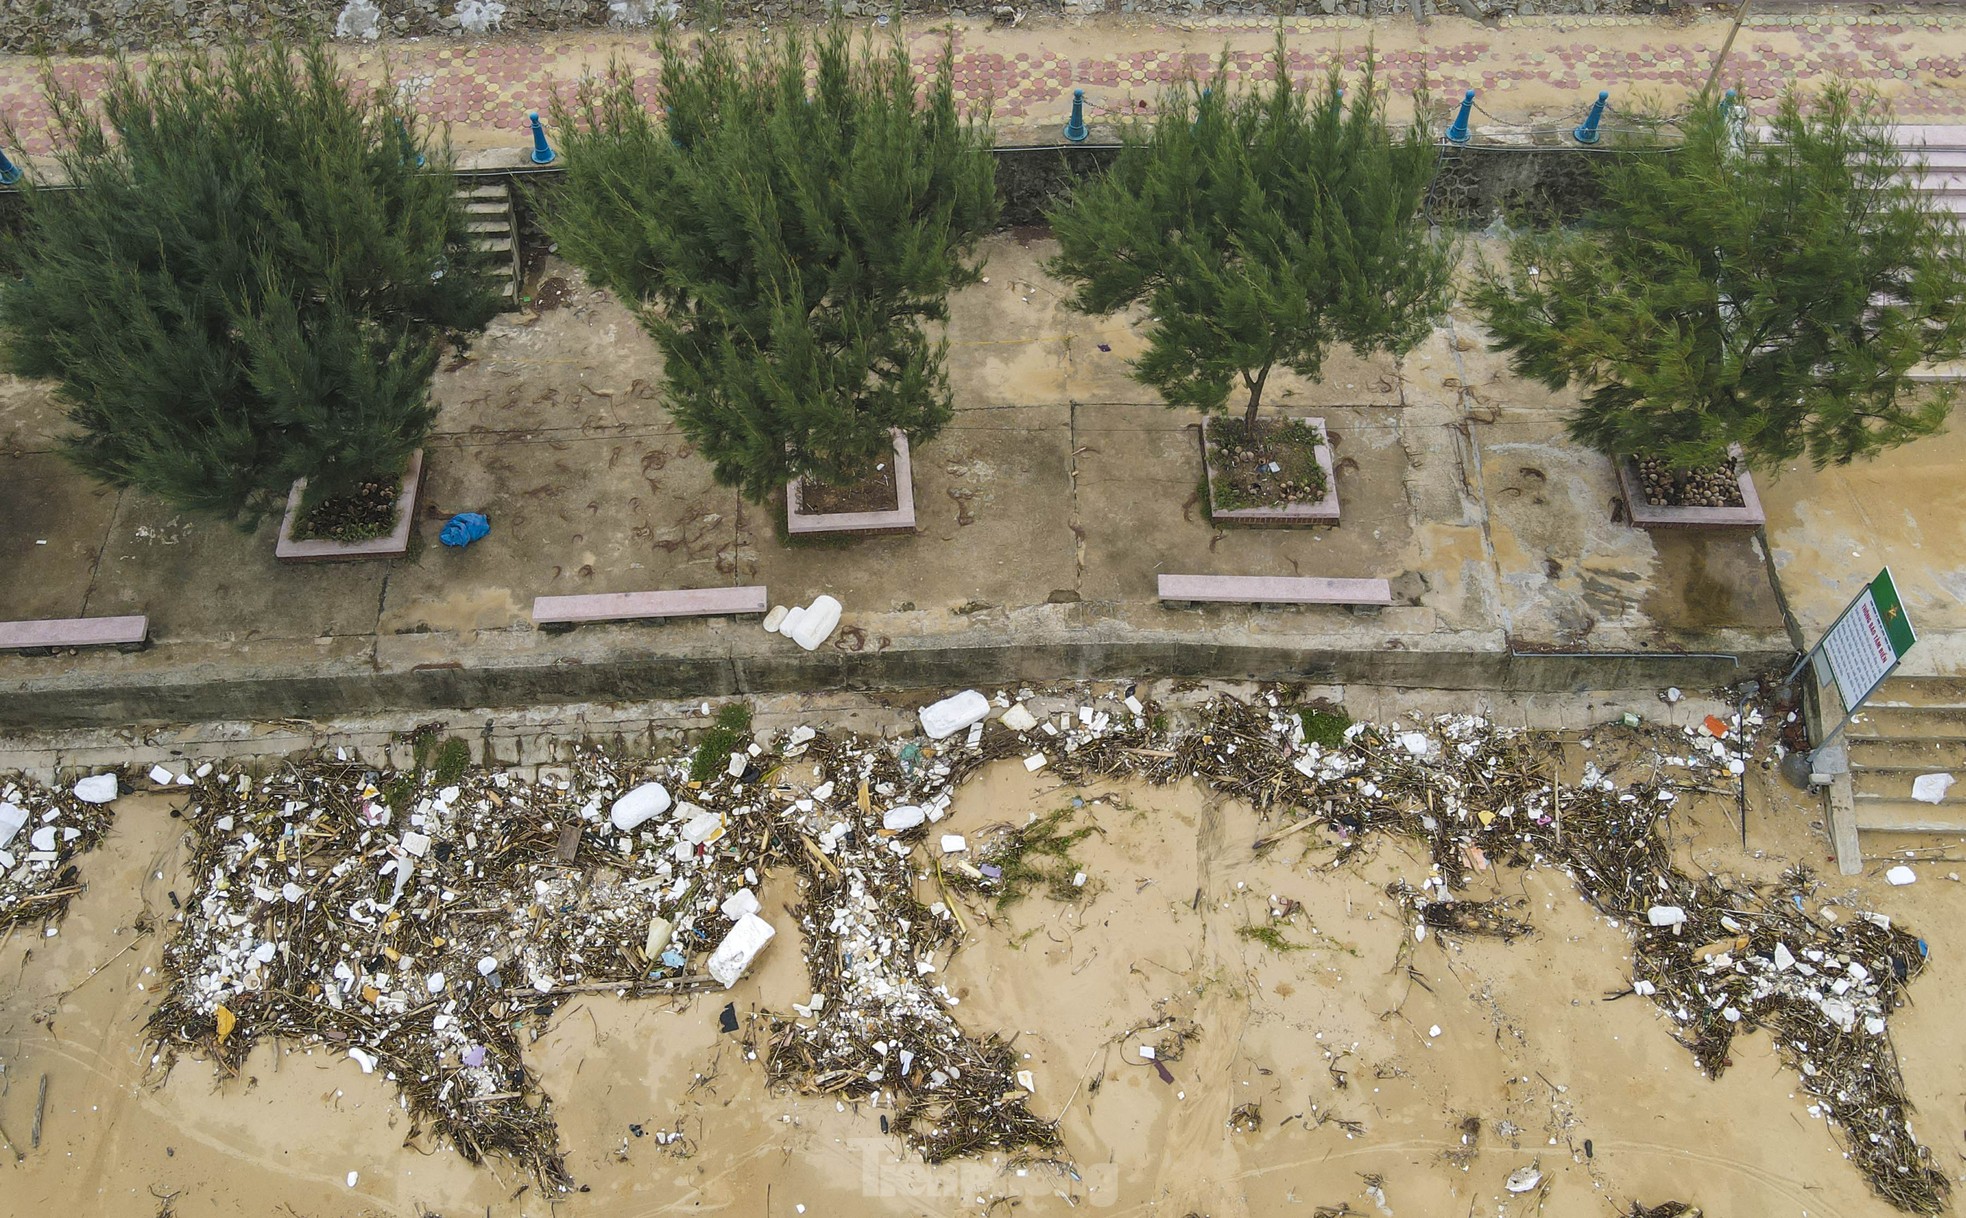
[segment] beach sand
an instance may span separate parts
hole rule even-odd
[[[0,1213],[25,1216],[380,1215],[937,1215],[1102,1213],[1148,1215],[1598,1215],[1679,1198],[1718,1218],[1895,1214],[1871,1193],[1761,1033],[1739,1039],[1724,1077],[1704,1079],[1650,1000],[1631,995],[1627,934],[1587,908],[1560,870],[1490,871],[1464,898],[1519,896],[1536,933],[1518,941],[1417,939],[1383,889],[1395,879],[1419,885],[1431,864],[1411,843],[1377,837],[1339,869],[1323,829],[1296,835],[1258,857],[1251,842],[1269,830],[1246,807],[1187,786],[1067,788],[1014,764],[991,766],[963,787],[942,830],[983,840],[988,827],[1083,802],[1071,823],[1099,829],[1073,849],[1088,882],[1076,903],[1036,893],[1004,910],[966,900],[969,941],[942,968],[967,1030],[1012,1038],[1033,1078],[1035,1112],[1061,1118],[1062,1164],[1007,1165],[1001,1156],[925,1168],[882,1130],[879,1109],[767,1091],[761,1066],[717,1026],[723,1004],[786,1011],[809,991],[792,917],[796,881],[769,877],[760,896],[780,935],[752,975],[727,994],[625,1002],[603,994],[569,1001],[529,1053],[555,1106],[571,1172],[586,1189],[553,1205],[506,1164],[473,1165],[417,1129],[388,1082],[321,1046],[262,1044],[238,1079],[189,1058],[161,1079],[143,1042],[162,942],[137,923],[168,929],[185,830],[162,795],[125,796],[106,843],[80,864],[87,887],[51,939],[23,927],[0,947],[0,1125],[25,1159],[0,1151]],[[1826,897],[1851,891],[1930,940],[1933,960],[1890,1027],[1934,1162],[1958,1180],[1966,1065],[1954,1027],[1963,989],[1944,927],[1958,925],[1966,894],[1944,863],[1923,865],[1913,887],[1835,878],[1809,802],[1754,776],[1745,854],[1731,796],[1681,801],[1681,865],[1769,879],[1794,861],[1827,872]],[[40,1149],[28,1148],[41,1076],[48,1079]],[[1512,1195],[1505,1181],[1526,1167],[1542,1174],[1537,1189]],[[1291,919],[1271,918],[1272,896],[1302,902]],[[1157,1044],[1171,1083],[1138,1053]],[[1269,944],[1239,932],[1266,925],[1282,938]]]

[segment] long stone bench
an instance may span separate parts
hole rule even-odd
[[[765,614],[767,607],[767,589],[763,586],[733,587],[576,595],[543,596],[535,598],[531,615],[536,626],[552,629],[570,629],[583,623],[696,616]]]
[[[1389,606],[1394,602],[1388,580],[1373,578],[1357,579],[1314,577],[1164,574],[1158,575],[1158,596],[1161,601],[1263,604],[1328,604],[1354,606]]]
[[[147,640],[148,620],[146,615],[79,618],[0,622],[0,650],[49,650],[74,647],[114,645],[126,648],[140,648]]]

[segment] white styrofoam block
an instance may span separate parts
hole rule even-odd
[[[792,606],[781,620],[777,629],[782,636],[790,638],[807,611],[802,606]]]
[[[172,771],[161,765],[153,765],[148,773],[150,781],[158,785],[173,785],[176,777]]]
[[[965,836],[954,834],[944,834],[941,838],[941,847],[944,854],[951,854],[964,852],[968,849]]]
[[[683,827],[682,834],[684,840],[694,844],[699,844],[713,840],[721,835],[723,830],[722,816],[714,812],[704,812],[689,820]]]
[[[1889,883],[1895,886],[1902,886],[1909,885],[1915,882],[1917,877],[1913,869],[1904,865],[1899,865],[1891,868],[1886,872],[1886,878]]]
[[[754,914],[747,914],[740,918],[715,949],[707,964],[707,972],[728,990],[742,977],[756,957],[775,936],[775,928]]]
[[[1687,914],[1682,907],[1661,905],[1649,907],[1647,915],[1649,924],[1654,927],[1664,928],[1679,925],[1687,921]]]
[[[772,608],[765,617],[762,624],[764,629],[768,632],[777,633],[789,612],[787,606],[779,605]]]
[[[732,894],[721,903],[720,909],[724,916],[735,921],[748,914],[756,914],[761,907],[756,895],[747,887]]]
[[[1955,780],[1951,773],[1940,772],[1917,775],[1913,780],[1912,798],[1917,801],[1933,804],[1938,804],[1944,801],[1948,790]]]
[[[883,818],[883,828],[894,831],[903,831],[921,825],[926,818],[926,811],[918,806],[907,805],[895,807],[886,812]]]
[[[940,740],[979,723],[989,714],[990,706],[987,698],[977,690],[969,689],[924,707],[917,713],[924,733],[931,739]]]
[[[839,624],[842,608],[841,603],[829,595],[820,595],[808,606],[796,627],[789,632],[791,638],[806,651],[813,651],[829,639]]]
[[[1028,772],[1034,772],[1048,764],[1048,757],[1041,752],[1024,758],[1024,765]]]
[[[77,782],[73,790],[75,797],[85,802],[95,804],[106,804],[118,797],[118,787],[116,775],[111,772],[87,777]]]
[[[613,802],[610,812],[610,821],[616,829],[624,832],[633,830],[651,818],[664,812],[671,806],[671,798],[665,787],[658,783],[650,782],[639,785]]]

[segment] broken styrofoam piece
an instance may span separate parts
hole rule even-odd
[[[742,977],[756,957],[775,936],[775,928],[754,914],[746,914],[738,920],[713,952],[706,966],[707,972],[728,990]]]
[[[1955,780],[1951,773],[1939,772],[1918,775],[1914,778],[1912,788],[1912,798],[1917,801],[1936,805],[1944,800],[1948,790]]]
[[[432,843],[432,839],[427,835],[418,832],[410,831],[403,834],[400,843],[404,851],[413,856],[421,857],[426,854]]]
[[[820,595],[808,606],[796,627],[790,631],[789,637],[806,651],[813,651],[829,639],[839,624],[842,608],[840,602],[828,595]]]
[[[1914,883],[1917,877],[1915,872],[1911,867],[1900,864],[1891,868],[1886,873],[1886,879],[1892,886],[1905,886]]]
[[[1014,731],[1024,732],[1036,727],[1038,721],[1036,717],[1023,703],[1019,702],[1002,713],[1000,720],[1004,726]]]
[[[151,766],[147,776],[153,784],[163,786],[174,785],[177,776],[170,770],[160,764]]]
[[[1027,772],[1035,772],[1045,766],[1048,762],[1048,758],[1044,753],[1040,752],[1024,758],[1024,764]]]
[[[955,854],[967,851],[967,844],[964,836],[955,834],[944,834],[941,838],[941,849],[944,854]]]
[[[988,716],[990,709],[988,699],[979,691],[969,689],[921,708],[918,714],[923,733],[931,739],[940,740],[979,723]]]
[[[669,944],[673,935],[673,925],[668,919],[658,916],[651,916],[644,946],[644,955],[651,961],[657,960],[663,951]]]
[[[723,915],[734,922],[749,914],[756,914],[761,907],[756,895],[748,888],[743,888],[727,897],[719,906]]]
[[[714,840],[722,835],[724,827],[722,817],[714,812],[702,812],[685,823],[682,832],[683,839],[692,844],[703,844]]]
[[[118,787],[116,775],[112,773],[106,773],[86,777],[76,783],[73,792],[76,798],[90,804],[108,804],[118,797]]]
[[[25,811],[11,802],[0,802],[0,847],[6,847],[26,824],[29,818]]]
[[[762,624],[764,629],[768,632],[777,633],[789,612],[788,607],[781,605],[773,607],[765,617]]]
[[[667,789],[659,783],[651,782],[638,785],[613,802],[610,812],[610,823],[618,830],[625,832],[632,831],[651,818],[668,810],[672,801]]]
[[[1657,905],[1649,908],[1647,914],[1648,923],[1654,927],[1673,927],[1683,924],[1688,920],[1686,912],[1682,907],[1674,906]]]
[[[364,1074],[373,1074],[379,1061],[378,1055],[358,1047],[349,1047],[348,1056],[360,1066]]]
[[[44,825],[35,829],[31,835],[30,840],[32,848],[37,851],[47,852],[56,850],[58,827],[50,825]]]
[[[806,608],[796,605],[789,608],[785,616],[781,619],[777,628],[778,633],[785,637],[790,638],[806,612]]]
[[[927,815],[926,810],[921,807],[912,805],[903,805],[891,809],[883,815],[883,828],[892,831],[904,831],[920,825],[926,820]]]

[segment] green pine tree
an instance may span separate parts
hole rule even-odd
[[[1320,88],[1299,92],[1291,83],[1281,39],[1268,78],[1240,91],[1228,87],[1225,61],[1206,88],[1194,80],[1163,94],[1159,115],[1149,124],[1129,125],[1113,169],[1082,184],[1049,215],[1061,249],[1047,269],[1075,286],[1071,307],[1101,314],[1143,303],[1154,317],[1134,373],[1172,405],[1213,413],[1224,409],[1236,380],[1247,393],[1246,423],[1254,425],[1268,376],[1278,363],[1314,379],[1334,342],[1361,353],[1407,351],[1427,333],[1446,303],[1452,254],[1430,230],[1419,209],[1435,172],[1436,149],[1420,127],[1396,135],[1386,124],[1384,99],[1371,63],[1348,93],[1335,65]]]
[[[952,415],[943,341],[929,338],[925,323],[946,318],[949,291],[978,279],[974,245],[997,215],[988,127],[957,117],[950,55],[922,90],[901,42],[867,40],[856,55],[847,27],[836,22],[810,41],[797,32],[746,47],[716,36],[685,42],[666,28],[657,38],[663,64],[654,102],[667,118],[657,122],[619,65],[555,112],[569,173],[545,200],[548,226],[564,255],[636,310],[664,354],[667,403],[683,432],[713,464],[717,479],[759,502],[797,476],[838,484],[861,479],[889,452],[893,427],[919,442],[936,435]]]
[[[1738,444],[1750,465],[1767,467],[1805,456],[1819,467],[1868,455],[1940,429],[1953,398],[1907,377],[1919,362],[1957,360],[1966,346],[1966,263],[1958,223],[1902,175],[1908,166],[1881,101],[1836,84],[1808,102],[1793,92],[1783,97],[1765,135],[1737,109],[1703,106],[1683,123],[1684,143],[1672,152],[1642,151],[1603,161],[1603,203],[1587,227],[1526,235],[1514,242],[1504,267],[1484,267],[1472,299],[1516,370],[1557,390],[1576,381],[1586,392],[1568,427],[1574,438],[1620,457],[1655,455],[1686,468],[1715,464]]]
[[[487,275],[470,261],[464,211],[455,203],[447,150],[390,89],[351,93],[325,47],[273,44],[158,59],[143,74],[117,62],[97,113],[74,92],[49,80],[61,174],[74,189],[29,184],[23,229],[8,255],[21,277],[0,287],[0,335],[7,367],[22,375],[56,379],[73,428],[65,449],[84,469],[116,485],[140,488],[184,508],[232,513],[279,501],[297,476],[320,498],[400,474],[435,419],[427,387],[444,343],[482,327],[498,309]]]

